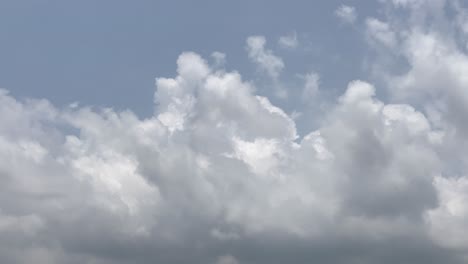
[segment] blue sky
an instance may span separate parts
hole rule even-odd
[[[151,97],[154,91],[154,78],[173,74],[177,56],[184,51],[194,51],[208,57],[214,50],[227,54],[227,68],[241,71],[248,80],[256,78],[251,73],[253,69],[247,58],[245,50],[245,39],[252,35],[263,35],[267,38],[268,46],[283,57],[287,66],[282,78],[286,83],[294,80],[292,73],[314,71],[320,72],[324,84],[331,89],[345,86],[348,81],[362,76],[361,67],[364,43],[356,36],[356,32],[336,19],[334,12],[341,1],[324,1],[317,3],[306,1],[281,2],[277,1],[125,1],[118,0],[108,1],[55,1],[35,0],[13,1],[6,0],[0,2],[0,87],[7,89],[17,96],[47,98],[60,106],[76,101],[86,105],[106,106],[121,109],[129,108],[146,117],[154,111],[150,106],[140,103]],[[302,44],[300,51],[281,50],[277,43],[278,37],[296,32]],[[359,13],[363,15],[375,13],[374,4],[359,5],[359,1],[347,1],[351,5],[358,5]]]

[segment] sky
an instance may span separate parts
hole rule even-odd
[[[200,264],[420,264],[435,263],[459,264],[468,263],[468,6],[461,0],[296,1],[213,1],[134,1],[4,0],[0,2],[0,263],[115,264],[183,263]]]

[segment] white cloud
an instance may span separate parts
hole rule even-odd
[[[390,17],[386,20],[368,19],[366,29],[370,43],[405,58],[408,65],[396,75],[387,74],[380,81],[388,84],[390,98],[378,99],[379,88],[363,80],[350,81],[345,91],[331,102],[314,130],[299,138],[294,119],[267,98],[255,94],[256,88],[238,73],[217,70],[196,53],[186,52],[178,56],[176,77],[156,79],[154,116],[142,119],[130,111],[98,110],[77,105],[60,109],[45,100],[17,100],[3,89],[0,93],[0,262],[25,263],[35,260],[44,263],[139,263],[158,262],[235,264],[240,263],[271,263],[272,259],[285,264],[298,257],[323,263],[416,263],[462,263],[468,252],[466,232],[468,178],[467,137],[468,96],[466,92],[468,56],[446,35],[429,25],[430,30],[422,30],[418,19],[397,20]],[[264,37],[250,37],[247,41],[249,57],[272,78],[277,78],[284,66],[283,61],[266,48]],[[304,97],[316,96],[321,81],[317,73],[305,75]],[[215,60],[224,60],[223,54],[214,54]],[[397,8],[408,8],[400,3]]]
[[[298,37],[297,39],[297,34],[295,31],[288,35],[282,36],[281,36],[278,41],[279,45],[284,48],[291,49],[297,48],[299,44]]]
[[[6,199],[1,202],[10,209],[4,211],[4,226],[16,236],[33,241],[58,239],[68,251],[83,250],[92,254],[90,249],[72,246],[77,240],[90,246],[128,240],[143,247],[148,244],[167,245],[198,240],[208,248],[231,241],[249,242],[249,237],[265,234],[281,234],[307,241],[336,240],[348,235],[366,241],[377,234],[383,239],[404,233],[418,223],[397,220],[394,216],[410,219],[435,206],[436,192],[431,183],[431,175],[426,171],[437,171],[437,160],[427,140],[427,134],[431,132],[423,115],[406,106],[386,105],[374,98],[375,87],[362,81],[352,82],[320,129],[308,135],[298,142],[294,121],[279,108],[271,104],[267,98],[256,96],[250,84],[243,82],[237,73],[213,72],[201,57],[193,53],[183,53],[178,60],[178,75],[174,78],[158,78],[155,99],[157,103],[156,116],[141,121],[131,112],[115,112],[108,109],[98,113],[86,108],[58,110],[46,102],[20,102],[5,93],[1,97],[0,115],[3,121],[24,125],[23,133],[14,133],[16,126],[4,126],[1,136],[0,167],[9,183],[0,189],[15,198],[39,195],[53,198],[26,201],[13,210]],[[29,213],[36,223],[24,222],[27,230],[40,230],[25,235],[10,226],[11,219],[19,218],[18,208]],[[57,127],[60,122],[79,129],[79,134],[71,135]],[[414,164],[433,164],[423,169],[412,168]],[[391,236],[382,226],[391,225],[394,231]],[[362,198],[362,192],[372,196],[372,202]],[[50,255],[60,255],[54,248],[49,248]],[[225,257],[219,261],[231,263],[233,258]],[[78,232],[70,227],[77,225],[84,226]],[[64,226],[58,229],[52,224],[58,221]],[[373,223],[376,216],[385,222]],[[178,117],[175,124],[168,116]],[[39,108],[44,114],[36,115]],[[16,115],[6,115],[13,110]]]
[[[279,57],[273,54],[273,51],[265,48],[266,42],[265,37],[261,36],[252,36],[247,38],[247,49],[249,58],[258,66],[260,70],[264,71],[273,79],[277,79],[285,66],[283,60]]]
[[[468,69],[468,57],[464,48],[465,42],[459,37],[464,35],[463,18],[466,10],[455,2],[443,1],[416,1],[392,1],[396,8],[405,8],[408,13],[403,24],[400,15],[389,11],[387,21],[368,19],[368,31],[373,38],[385,46],[388,53],[399,58],[384,57],[374,63],[380,65],[382,74],[377,76],[387,84],[389,94],[394,98],[425,110],[427,121],[419,114],[414,114],[414,108],[402,107],[386,110],[390,120],[397,115],[415,124],[410,133],[415,134],[425,131],[430,127],[436,127],[437,131],[428,134],[428,139],[432,150],[438,153],[441,170],[439,174],[433,177],[433,183],[438,195],[439,205],[425,213],[429,233],[435,243],[442,247],[459,251],[466,259],[468,244],[464,231],[464,226],[461,219],[466,218],[464,202],[466,198],[463,192],[466,188],[468,162],[464,156],[467,140],[466,133],[467,129],[466,120],[468,96],[466,92],[467,79],[463,73]],[[383,65],[382,61],[403,59],[407,63],[401,73],[395,74]],[[446,8],[454,10],[455,14],[451,16],[445,13]],[[451,25],[452,30],[444,30],[442,25]]]
[[[468,216],[468,207],[466,202],[468,199],[468,177],[466,176],[456,178],[447,178],[439,177],[435,178],[434,183],[440,196],[440,206],[427,213],[427,219],[431,226],[431,235],[436,241],[447,247],[464,251],[468,250],[468,236],[466,220]]]
[[[334,13],[342,22],[352,24],[356,21],[357,17],[357,15],[355,7],[346,5],[343,4],[336,9]]]
[[[306,101],[315,98],[319,91],[320,82],[320,78],[318,74],[313,72],[309,73],[304,76],[304,86],[302,94],[302,99]]]
[[[395,47],[397,39],[396,38],[396,34],[392,30],[388,24],[379,20],[375,18],[367,18],[366,23],[367,31],[371,39],[375,40],[391,49]]]

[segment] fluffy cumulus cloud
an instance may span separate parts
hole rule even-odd
[[[343,94],[333,99],[316,129],[304,134],[298,133],[294,119],[267,98],[256,94],[256,87],[237,72],[223,69],[225,54],[213,53],[214,63],[210,64],[197,53],[185,52],[178,57],[176,76],[167,78],[157,78],[153,116],[143,119],[128,111],[74,106],[57,108],[46,100],[16,99],[5,90],[0,90],[0,263],[123,263],[195,263],[232,264],[255,263],[328,263],[341,264],[402,263],[466,263],[468,259],[468,139],[467,135],[468,91],[465,18],[468,12],[459,2],[432,1],[381,1],[387,11],[385,17],[367,18],[363,30],[370,49],[375,50],[374,64],[381,67],[371,75],[383,85],[378,87],[365,80],[351,80]],[[272,78],[279,78],[284,62],[265,47],[265,37],[249,37],[247,41],[248,56]],[[310,72],[305,78],[304,96],[313,97],[319,92],[319,74]],[[394,74],[388,59],[405,60],[405,70]],[[385,90],[389,98],[378,98],[379,89]]]

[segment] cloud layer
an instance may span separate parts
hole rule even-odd
[[[4,89],[0,94],[0,263],[213,263],[226,264],[249,263],[465,263],[468,258],[468,162],[466,117],[468,113],[466,34],[467,12],[459,2],[409,1],[383,1],[382,6],[388,10],[384,18],[367,18],[362,26],[370,50],[376,54],[369,66],[370,76],[381,82],[389,97],[379,100],[376,86],[362,80],[350,81],[346,91],[332,102],[316,130],[299,136],[294,119],[267,98],[256,94],[255,84],[242,79],[240,73],[223,70],[225,55],[217,52],[215,65],[211,65],[195,52],[183,52],[177,60],[177,75],[172,78],[157,78],[153,117],[142,119],[129,111],[72,106],[64,108],[56,108],[46,100],[17,100]],[[266,41],[261,35],[247,38],[247,56],[272,79],[277,80],[285,66],[283,60],[265,47]],[[308,74],[303,92],[312,97],[320,93],[319,74]],[[404,58],[406,70],[395,73],[392,62]],[[449,17],[441,6],[455,13]]]

